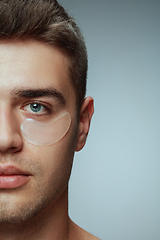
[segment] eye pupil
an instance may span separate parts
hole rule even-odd
[[[41,106],[42,105],[35,103],[30,105],[30,109],[34,112],[39,112],[41,110]]]

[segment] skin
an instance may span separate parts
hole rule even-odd
[[[38,42],[32,40],[28,41],[16,41],[0,42],[0,144],[0,167],[10,165],[16,167],[29,174],[29,181],[21,187],[10,189],[0,189],[0,240],[31,239],[60,240],[65,239],[70,240],[74,239],[79,240],[93,240],[98,239],[80,228],[69,219],[68,212],[68,182],[70,175],[74,153],[82,149],[85,144],[93,112],[93,100],[90,96],[84,100],[80,113],[80,118],[77,120],[76,99],[74,90],[68,77],[67,66],[67,59],[60,51]],[[31,144],[24,140],[20,127],[21,123],[28,117],[35,119],[39,121],[44,121],[52,119],[53,115],[62,111],[67,111],[71,117],[71,125],[67,134],[59,141],[51,146],[41,147]],[[46,96],[28,98],[20,95],[16,95],[17,91],[25,91],[29,89],[47,89],[53,88],[62,94],[65,103],[60,102],[56,97]],[[47,104],[54,109],[54,113],[50,113],[43,107],[38,116],[30,110],[29,105],[36,101]]]

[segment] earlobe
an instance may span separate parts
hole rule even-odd
[[[81,108],[79,123],[79,131],[77,140],[76,151],[80,151],[84,146],[86,142],[87,136],[89,131],[91,119],[94,112],[93,98],[89,97],[85,98]]]

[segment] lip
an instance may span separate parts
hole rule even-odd
[[[12,189],[16,188],[21,187],[29,182],[30,178],[31,178],[31,174],[20,169],[14,166],[8,165],[6,165],[2,166],[1,164],[0,169],[0,189]]]

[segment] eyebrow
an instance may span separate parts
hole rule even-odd
[[[35,88],[37,89],[30,88],[32,89],[27,88],[29,89],[12,90],[11,92],[11,96],[15,98],[36,98],[45,96],[50,97],[57,98],[64,106],[66,102],[64,97],[63,94],[56,89],[54,88],[41,88],[39,89]]]

